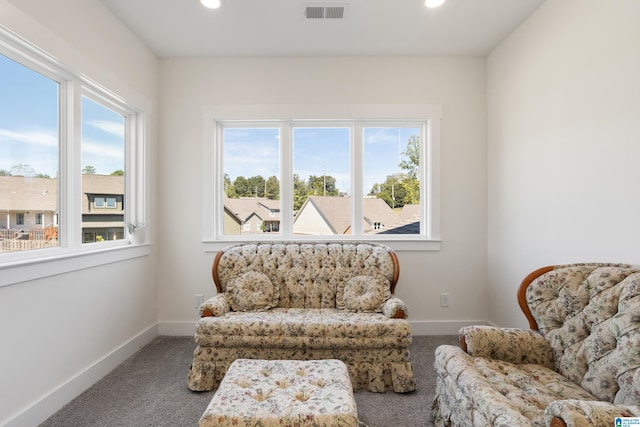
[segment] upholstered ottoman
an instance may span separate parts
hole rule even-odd
[[[298,427],[311,426],[327,426],[354,427],[358,426],[357,411],[351,383],[346,365],[341,361],[333,359],[315,360],[275,360],[237,359],[230,366],[219,387],[199,422],[199,427],[228,426]]]

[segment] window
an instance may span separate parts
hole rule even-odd
[[[15,239],[16,233],[26,230],[17,230],[15,226],[25,227],[25,211],[32,210],[42,211],[36,217],[35,225],[41,225],[44,217],[47,224],[52,224],[54,216],[59,207],[57,197],[59,153],[59,95],[61,83],[20,63],[0,54],[0,115],[0,209],[5,215],[6,220],[0,232],[0,255],[10,252],[21,251],[44,247],[54,247],[58,245],[57,239],[44,242],[35,242],[30,239]],[[11,222],[11,217],[15,217],[15,222]]]
[[[205,131],[208,135],[204,147],[206,171],[221,171],[219,175],[210,172],[212,185],[205,194],[210,194],[211,204],[205,200],[205,208],[213,207],[213,211],[204,213],[205,245],[219,241],[244,241],[247,230],[233,227],[253,215],[260,219],[258,228],[251,228],[251,239],[359,239],[426,243],[406,247],[439,248],[439,134],[440,107],[435,105],[391,105],[283,106],[205,106]]]
[[[89,198],[95,193],[104,195],[94,197],[94,207],[97,209],[93,211],[83,202],[82,227],[84,235],[83,243],[104,242],[114,240],[124,239],[125,212],[122,208],[117,210],[116,197],[125,197],[125,134],[126,112],[113,105],[107,106],[105,102],[96,100],[89,94],[83,94],[82,99],[82,138],[81,142],[82,170],[82,198]],[[87,239],[91,235],[95,236],[95,240]],[[104,193],[111,193],[107,197]]]
[[[0,265],[13,266],[15,261],[39,262],[49,256],[75,256],[84,242],[125,247],[133,231],[145,224],[147,196],[145,190],[145,113],[150,104],[136,94],[132,96],[143,108],[135,107],[123,98],[54,60],[49,55],[18,36],[0,28],[0,118],[0,220]],[[21,226],[21,239],[15,239],[17,225]],[[92,245],[85,245],[85,251],[92,251]],[[134,243],[144,243],[145,239],[136,239]],[[0,285],[11,282],[0,279]]]
[[[109,208],[113,209],[117,207],[116,200],[116,198],[114,197],[108,197],[106,200],[106,204],[107,208]]]

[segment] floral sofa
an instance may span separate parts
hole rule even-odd
[[[410,325],[406,319],[408,310],[404,302],[393,295],[399,274],[398,256],[388,247],[380,244],[352,242],[285,242],[281,243],[254,243],[235,245],[220,251],[213,262],[212,274],[218,293],[200,306],[200,319],[196,324],[194,357],[188,374],[188,387],[196,392],[217,388],[232,361],[240,358],[251,359],[286,360],[340,359],[347,365],[354,390],[409,392],[416,388],[409,351],[412,338]]]
[[[533,272],[523,280],[518,292],[518,301],[529,322],[531,330],[477,326],[462,328],[460,332],[461,348],[454,346],[441,346],[436,349],[435,364],[437,379],[432,418],[436,426],[468,425],[481,426],[497,425],[504,426],[613,426],[617,417],[640,417],[640,267],[617,264],[597,264],[593,263],[544,267]]]

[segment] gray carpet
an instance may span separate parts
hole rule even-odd
[[[191,337],[162,337],[155,339],[97,383],[44,422],[41,427],[92,427],[141,426],[195,427],[215,392],[192,392],[186,388],[187,373],[195,345]],[[355,395],[360,420],[370,427],[422,427],[431,425],[430,411],[435,385],[435,374],[433,368],[434,349],[441,344],[457,344],[457,336],[418,336],[413,339],[411,354],[418,390],[410,393],[400,394],[391,392],[377,393],[358,391]]]

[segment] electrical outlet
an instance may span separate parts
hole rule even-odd
[[[443,307],[449,307],[450,305],[449,301],[450,295],[449,293],[441,293],[440,296],[440,306]]]
[[[203,294],[194,294],[194,308],[199,309],[200,305],[204,302],[204,299]]]

